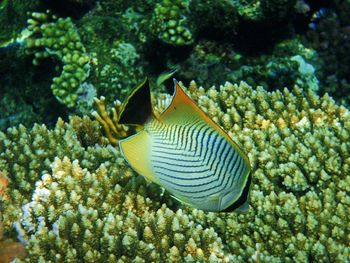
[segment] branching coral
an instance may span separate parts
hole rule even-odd
[[[5,202],[6,208],[17,207],[23,204],[24,214],[10,217],[12,209],[6,210],[8,220],[14,222],[20,215],[24,232],[23,238],[28,238],[28,262],[40,260],[63,261],[67,260],[138,262],[158,261],[163,262],[192,261],[282,262],[328,261],[343,262],[349,259],[350,245],[350,187],[350,112],[342,106],[338,106],[328,95],[320,98],[312,91],[303,91],[296,87],[291,91],[268,92],[260,88],[254,89],[244,83],[237,85],[227,83],[219,89],[211,88],[206,91],[192,82],[188,89],[189,94],[203,109],[237,141],[248,154],[254,170],[251,195],[251,208],[247,214],[225,213],[208,213],[187,207],[173,202],[166,194],[162,196],[159,188],[152,184],[148,186],[143,179],[127,168],[117,150],[106,145],[97,128],[85,133],[86,127],[96,127],[96,123],[88,119],[71,121],[69,125],[60,121],[55,129],[51,131],[37,126],[31,131],[11,128],[6,134],[1,134],[2,151],[0,169],[10,180],[9,201]],[[25,196],[14,206],[13,194],[24,190],[17,181],[17,174],[22,175],[22,182],[31,180]],[[56,145],[47,149],[37,146],[39,138]],[[166,106],[170,97],[163,97],[156,102],[158,110]],[[34,160],[41,160],[42,166],[36,168]],[[24,171],[16,174],[19,166]],[[28,147],[32,154],[28,155]]]
[[[304,262],[308,260],[327,262],[331,260],[343,263],[350,251],[350,217],[350,173],[350,112],[342,106],[337,106],[329,96],[319,97],[311,90],[304,92],[296,86],[292,92],[286,90],[269,93],[261,88],[254,90],[246,84],[234,85],[227,83],[218,90],[212,88],[206,91],[192,82],[189,88],[190,96],[219,124],[247,151],[254,170],[253,189],[251,193],[251,209],[247,215],[229,214],[212,214],[186,208],[194,221],[205,227],[214,226],[237,261],[253,260],[267,262]],[[165,106],[169,100],[165,97],[158,105]]]
[[[175,213],[160,203],[145,196],[147,191],[141,177],[135,178],[123,183],[124,174],[120,172],[116,174],[112,173],[102,164],[94,173],[81,168],[78,161],[71,162],[66,156],[63,160],[57,158],[52,165],[52,173],[43,175],[41,180],[37,182],[35,191],[31,202],[24,206],[23,224],[26,231],[32,235],[29,240],[28,248],[29,252],[28,262],[52,260],[82,262],[137,262],[177,262],[185,257],[188,261],[212,259],[215,263],[219,260],[229,261],[229,257],[224,252],[221,240],[212,228],[204,229],[198,226],[179,210]]]
[[[124,138],[132,134],[135,130],[128,127],[119,123],[120,113],[121,113],[122,105],[120,101],[118,100],[115,101],[115,106],[111,110],[112,117],[108,114],[105,103],[105,98],[101,97],[100,99],[95,98],[95,102],[98,110],[91,113],[102,126],[109,141],[112,145],[117,146],[120,139]]]
[[[24,203],[29,202],[36,181],[40,178],[43,171],[48,171],[51,163],[55,157],[60,157],[69,156],[76,159],[85,159],[82,163],[83,167],[95,168],[102,162],[113,160],[115,155],[111,149],[105,148],[93,148],[96,143],[103,145],[103,141],[97,123],[87,118],[72,117],[69,125],[60,120],[58,121],[55,129],[50,130],[44,125],[35,125],[30,131],[23,126],[16,128],[10,128],[4,133],[0,133],[0,174],[9,181],[8,199],[4,201],[5,212],[3,216],[6,230],[21,216],[20,207]]]
[[[227,83],[218,90],[211,88],[206,92],[191,82],[189,89],[192,96],[207,113],[229,132],[232,137],[249,153],[249,157],[254,169],[253,185],[251,195],[251,209],[247,215],[227,214],[218,216],[197,211],[191,211],[194,220],[206,226],[214,226],[239,261],[255,260],[266,262],[301,262],[310,261],[327,262],[331,261],[344,262],[349,255],[350,233],[350,171],[350,112],[342,106],[337,106],[331,98],[326,95],[322,99],[309,90],[305,92],[296,87],[290,92],[286,90],[269,93],[260,88],[254,90],[243,82],[238,86]]]
[[[88,77],[90,67],[89,62],[89,58],[71,19],[69,18],[58,18],[45,13],[32,13],[30,19],[28,19],[28,29],[30,36],[25,40],[26,46],[30,53],[34,52],[35,57],[32,64],[37,65],[40,59],[51,56],[56,56],[63,63],[63,68],[60,76],[54,78],[51,87],[52,90],[57,99],[68,107],[73,107],[78,99],[77,91],[81,83]]]

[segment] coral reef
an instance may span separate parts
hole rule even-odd
[[[109,51],[109,57],[110,59],[107,64],[103,64],[99,70],[98,74],[100,83],[97,84],[101,93],[106,95],[111,94],[111,96],[117,97],[121,98],[127,95],[129,91],[137,82],[142,77],[143,73],[143,69],[139,66],[140,62],[140,56],[135,48],[132,44],[124,42],[116,42],[113,46]]]
[[[288,17],[294,10],[297,0],[285,0],[281,1],[273,0],[241,0],[237,1],[232,1],[233,7],[237,9],[239,15],[244,19],[251,22],[266,22],[266,20],[273,21],[278,21],[288,19]]]
[[[63,65],[61,74],[57,77],[53,78],[53,82],[51,86],[52,92],[60,102],[70,108],[75,106],[78,97],[77,90],[82,83],[89,75],[90,66],[89,61],[90,59],[70,18],[58,18],[45,13],[38,13],[34,12],[28,20],[28,25],[29,37],[25,39],[25,44],[29,53],[34,53],[35,57],[32,64],[37,65],[40,63],[40,59],[52,56],[57,57]]]
[[[27,262],[47,261],[176,262],[350,262],[350,121],[349,110],[333,101],[325,92],[345,105],[349,105],[349,20],[350,1],[330,1],[277,0],[201,1],[160,0],[156,1],[86,0],[42,1],[2,0],[0,5],[0,131],[0,233],[0,254],[6,256],[6,260],[22,253],[23,249],[18,240],[27,247]],[[195,79],[206,87],[200,88],[192,81],[187,90],[190,95],[248,154],[254,170],[251,195],[251,210],[246,214],[226,213],[208,213],[182,206],[153,184],[149,184],[129,169],[116,148],[117,140],[134,133],[135,129],[117,124],[120,102],[116,103],[109,114],[107,108],[116,98],[120,99],[147,74],[153,80],[162,72],[177,68],[175,78],[187,81]],[[97,100],[98,112],[93,114],[97,121],[75,116],[66,121],[59,119],[54,127],[58,115],[65,119],[71,113],[89,116],[94,96],[105,96]],[[162,112],[171,98],[159,92],[154,95],[157,113]],[[208,88],[224,80],[241,84],[233,85],[228,82],[218,88]],[[43,12],[48,8],[58,16]],[[106,133],[104,138],[99,121]]]
[[[314,50],[306,47],[297,39],[290,39],[281,42],[275,46],[270,54],[255,56],[245,56],[240,59],[238,69],[234,69],[228,73],[228,79],[234,83],[238,83],[243,80],[254,86],[263,86],[267,89],[271,90],[276,89],[273,87],[286,87],[291,88],[295,85],[311,90],[318,91],[319,87],[318,79],[315,75],[315,69],[313,65],[317,63],[317,55]]]
[[[5,0],[0,2],[0,92],[1,96],[0,103],[0,130],[4,130],[9,127],[18,125],[21,123],[29,127],[35,122],[54,124],[57,120],[58,115],[64,116],[58,103],[52,95],[52,91],[49,88],[52,78],[42,67],[32,69],[32,64],[22,49],[23,39],[21,32],[26,26],[26,21],[28,17],[28,12],[39,9],[40,4],[38,0],[21,1],[19,0]],[[50,66],[45,63],[45,69],[50,70]],[[55,111],[51,110],[55,107]]]
[[[350,164],[350,112],[342,106],[337,106],[329,96],[319,97],[311,90],[304,91],[296,87],[291,92],[286,89],[282,91],[268,92],[260,88],[254,89],[244,83],[234,85],[227,83],[218,89],[211,88],[206,91],[192,82],[187,90],[195,101],[242,146],[249,156],[254,172],[251,195],[251,208],[247,214],[225,213],[207,213],[178,204],[158,187],[147,183],[128,168],[117,150],[107,145],[99,130],[96,121],[74,117],[68,124],[59,121],[55,129],[49,130],[43,126],[36,126],[30,131],[22,127],[10,129],[1,135],[0,169],[9,180],[8,200],[4,201],[5,221],[5,229],[10,235],[12,223],[16,226],[23,242],[28,242],[28,263],[38,259],[47,260],[111,260],[146,262],[150,259],[157,261],[238,261],[281,262],[329,261],[344,262],[349,254]],[[169,96],[157,95],[157,112],[169,103]],[[23,223],[21,228],[18,223],[19,219]]]
[[[176,77],[188,81],[196,79],[198,83],[208,86],[221,83],[223,79],[233,82],[246,81],[251,85],[261,85],[270,90],[280,87],[292,88],[294,84],[317,89],[319,78],[323,87],[319,90],[324,91],[326,87],[338,91],[331,93],[344,98],[342,91],[347,90],[346,64],[347,56],[342,50],[346,50],[346,46],[347,24],[346,11],[349,5],[343,1],[335,1],[335,11],[341,23],[335,28],[336,33],[335,49],[328,49],[326,53],[339,52],[338,56],[327,55],[319,57],[316,53],[310,56],[305,56],[305,47],[310,47],[322,51],[316,37],[309,37],[301,48],[286,42],[299,42],[300,37],[304,35],[308,25],[312,20],[313,14],[322,9],[322,4],[313,4],[300,0],[267,1],[263,0],[217,1],[170,1],[166,0],[152,1],[120,1],[68,0],[56,2],[32,0],[25,3],[17,0],[6,0],[0,4],[0,28],[5,33],[0,36],[0,91],[6,95],[6,99],[1,100],[0,107],[6,109],[1,113],[0,126],[2,130],[22,122],[29,127],[36,121],[53,127],[58,115],[65,119],[69,113],[88,114],[95,95],[105,96],[108,103],[112,102],[116,97],[121,99],[146,75],[153,79],[163,72],[177,67]],[[321,33],[330,31],[333,26],[324,27],[318,24],[320,38],[334,35]],[[334,57],[341,61],[341,67],[336,67],[337,74],[332,73]],[[33,63],[40,65],[33,67],[29,65],[29,59],[33,58],[24,54],[23,49],[35,56]],[[26,20],[28,22],[27,29],[20,34]],[[331,69],[323,72],[317,65]],[[48,9],[56,16],[42,12]],[[11,105],[19,105],[18,112]],[[53,103],[60,111],[53,111]],[[336,75],[342,77],[339,85]],[[330,85],[324,85],[327,78]],[[312,73],[312,68],[317,69]]]
[[[141,38],[144,31],[139,28],[142,26],[137,24],[137,31],[133,30],[131,26],[137,23],[133,21],[134,17],[140,18],[140,14],[136,15],[129,9],[120,15],[120,20],[116,20],[110,17],[104,15],[101,11],[92,12],[80,20],[79,25],[79,34],[91,57],[91,66],[90,75],[88,80],[95,88],[98,96],[105,95],[110,103],[114,97],[123,98],[133,86],[135,86],[144,76],[144,67],[145,61],[142,56],[140,43],[144,43],[137,38]],[[137,22],[142,23],[142,21]]]

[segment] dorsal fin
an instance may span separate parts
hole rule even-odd
[[[127,97],[123,104],[118,123],[122,124],[126,124],[143,125],[153,114],[152,106],[151,102],[150,89],[148,78],[145,78],[138,86],[133,89]]]
[[[189,97],[184,91],[176,80],[174,78],[174,89],[175,89],[172,101],[166,110],[160,115],[160,120],[165,123],[181,124],[188,123],[192,123],[200,120],[205,122],[214,129],[218,131],[223,137],[228,137],[225,131],[222,130],[219,125],[218,125]]]
[[[161,113],[160,119],[162,122],[169,123],[177,124],[190,123],[194,122],[200,119],[206,121],[212,122],[210,118],[198,107],[195,103],[183,90],[177,81],[174,78],[174,92],[172,100],[170,104],[162,114]]]

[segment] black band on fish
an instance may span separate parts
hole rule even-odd
[[[221,211],[224,212],[232,212],[236,210],[238,208],[244,204],[248,201],[248,197],[251,183],[251,174],[249,174],[246,184],[241,195],[237,200],[236,202],[235,202],[227,208]]]
[[[151,102],[150,89],[148,78],[145,78],[143,82],[138,85],[127,97],[123,105],[120,118],[118,123],[123,124],[128,124],[143,125],[153,114]]]

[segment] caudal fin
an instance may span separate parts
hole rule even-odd
[[[126,124],[143,125],[153,114],[152,106],[151,102],[150,89],[148,78],[145,78],[138,86],[133,89],[124,102],[122,108],[120,115],[119,122],[121,124]]]

